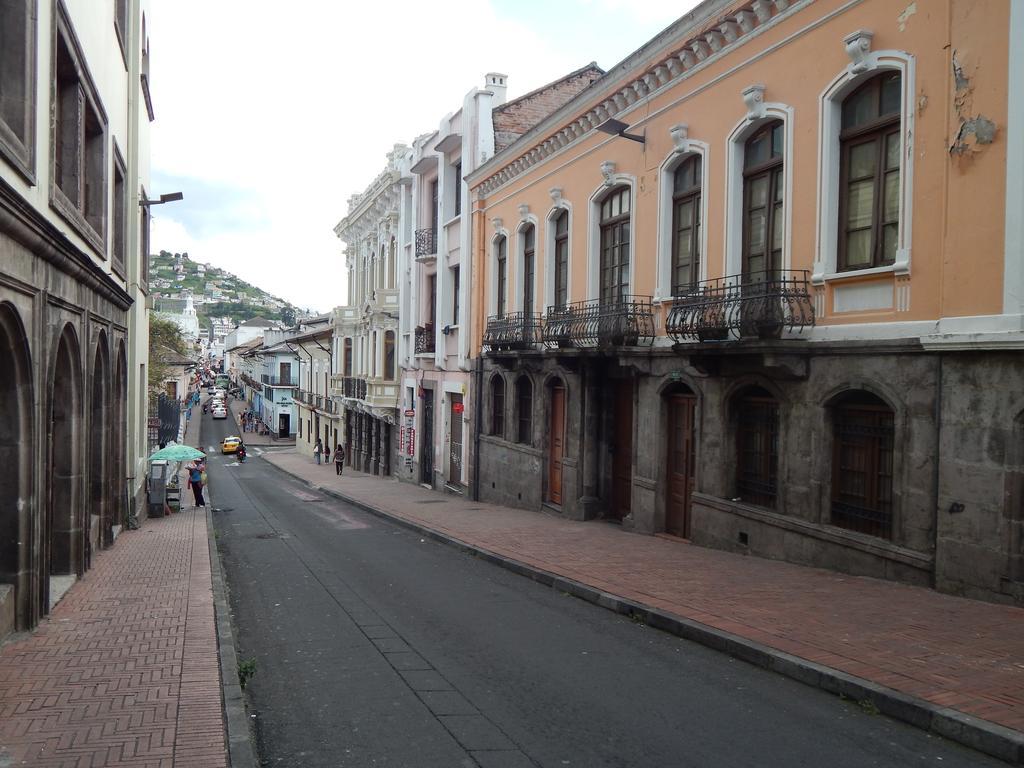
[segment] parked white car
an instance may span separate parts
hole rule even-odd
[[[221,407],[219,408],[215,407],[212,412],[212,417],[215,419],[227,419],[227,412],[226,408]]]

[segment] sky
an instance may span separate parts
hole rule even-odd
[[[362,192],[384,167],[389,149],[434,129],[445,115],[458,109],[466,92],[483,84],[487,71],[508,74],[509,100],[593,61],[608,70],[697,4],[694,0],[381,0],[364,4],[335,0],[153,0],[147,25],[151,54],[151,85],[156,119],[152,126],[150,197],[181,190],[184,201],[153,208],[152,244],[154,251],[188,252],[192,259],[227,269],[253,284],[300,307],[326,311],[346,301],[342,246],[332,229],[346,214],[348,196]]]

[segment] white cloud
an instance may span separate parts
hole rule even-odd
[[[512,98],[595,59],[609,67],[648,39],[620,40],[616,35],[624,23],[650,37],[685,9],[661,1],[628,5],[624,0],[577,0],[565,13],[587,13],[577,36],[550,29],[550,7],[541,2],[515,6],[515,19],[498,11],[494,0],[452,0],[428,3],[411,0],[357,4],[318,0],[287,7],[277,0],[234,1],[178,0],[153,4],[149,29],[152,45],[152,83],[157,119],[153,126],[153,175],[173,176],[188,199],[191,185],[204,188],[203,210],[156,220],[152,247],[181,252],[219,265],[292,302],[325,310],[345,301],[341,246],[331,229],[344,216],[347,197],[362,190],[379,172],[392,145],[434,128],[445,114],[458,109],[467,90],[482,84],[486,71],[508,73]],[[607,28],[607,36],[595,39],[583,30]],[[225,190],[220,200],[204,196],[211,187]]]

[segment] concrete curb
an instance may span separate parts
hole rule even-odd
[[[217,546],[212,515],[212,505],[207,498],[207,511],[208,543],[211,562],[212,584],[215,609],[215,619],[219,654],[224,714],[227,729],[229,765],[233,768],[254,768],[258,765],[255,754],[244,695],[237,677],[238,660],[227,594],[227,588]]]
[[[959,743],[1014,765],[1024,765],[1024,733],[1019,732],[924,700],[867,680],[798,657],[745,638],[598,589],[585,584],[512,559],[460,540],[305,479],[268,460],[275,469],[321,492],[436,541],[593,604],[638,620],[652,627],[705,646],[808,685],[861,702],[871,702],[880,713]]]

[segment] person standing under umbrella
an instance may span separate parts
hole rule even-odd
[[[191,486],[194,496],[194,507],[205,507],[205,501],[203,495],[203,472],[200,466],[195,463],[191,463],[188,468],[189,476],[189,485]]]

